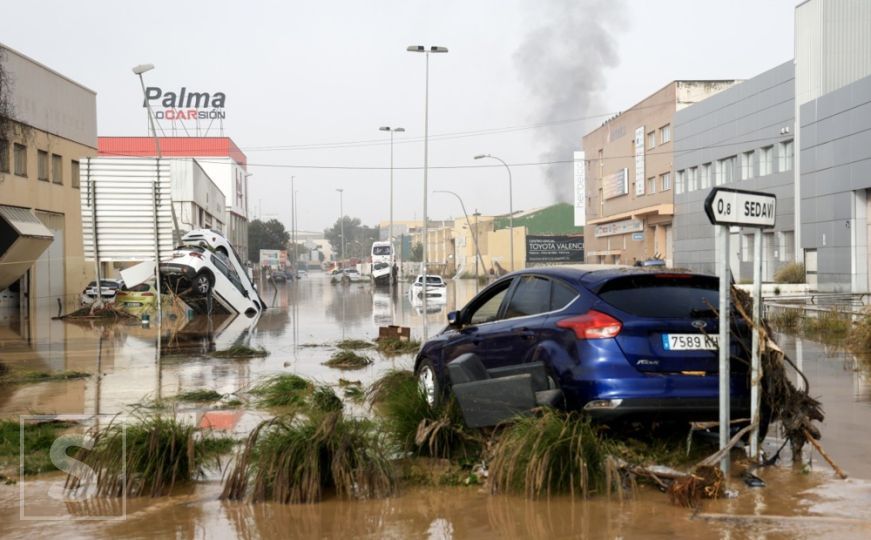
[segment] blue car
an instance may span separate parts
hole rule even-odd
[[[719,278],[715,276],[654,268],[581,265],[531,269],[509,274],[484,289],[461,310],[448,314],[449,326],[422,346],[415,363],[415,373],[431,404],[446,395],[450,382],[448,365],[457,358],[473,352],[488,371],[521,364],[544,363],[549,387],[562,390],[565,408],[584,411],[597,420],[645,419],[705,421],[718,419],[718,334]],[[733,316],[731,344],[731,414],[734,419],[749,417],[749,365],[751,332],[744,322]]]

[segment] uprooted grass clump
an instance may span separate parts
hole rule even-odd
[[[341,411],[343,407],[342,401],[331,387],[327,386],[318,386],[313,391],[310,398],[310,405],[313,410],[320,412],[330,412]]]
[[[304,407],[308,399],[315,386],[309,381],[299,376],[292,374],[280,374],[268,378],[254,387],[250,393],[257,398],[257,405],[261,407]]]
[[[502,432],[495,442],[490,455],[490,473],[491,489],[493,493],[513,492],[525,493],[530,499],[560,493],[587,496],[592,493],[603,493],[607,478],[605,463],[609,448],[587,419],[576,413],[566,413],[548,409],[535,416],[519,418]]]
[[[105,304],[100,307],[90,306],[86,306],[64,315],[55,318],[55,319],[66,320],[99,319],[117,320],[122,319],[129,319],[134,320],[139,318],[135,315],[131,314],[118,307],[113,304]]]
[[[848,342],[850,349],[859,354],[866,354],[871,352],[871,314],[866,314],[857,320],[849,337]]]
[[[369,349],[374,347],[374,344],[370,342],[365,340],[355,339],[345,339],[338,342],[337,345],[338,348],[346,350],[356,350]]]
[[[173,417],[165,417],[158,414],[138,416],[133,423],[126,425],[114,422],[102,428],[92,430],[93,445],[90,449],[80,446],[74,457],[84,465],[78,467],[67,478],[64,488],[73,493],[87,488],[93,483],[98,497],[145,496],[157,497],[169,494],[174,486],[186,483],[200,476],[207,465],[218,461],[219,453],[229,451],[233,442],[215,437]]]
[[[371,498],[391,495],[395,489],[395,479],[387,457],[386,446],[369,421],[358,419],[346,418],[339,410],[327,413],[293,414],[264,421],[253,430],[226,480],[221,498],[233,500],[268,501],[284,503],[312,503],[321,501],[329,492],[343,498]]]
[[[0,424],[0,475],[5,471],[18,471],[22,454],[24,459],[23,466],[24,475],[30,475],[57,470],[50,457],[51,447],[64,431],[73,426],[73,423],[53,420],[33,423],[24,423],[22,440],[22,424],[18,421],[2,420]]]
[[[364,368],[374,362],[367,356],[358,354],[351,350],[341,350],[333,354],[330,359],[322,364],[333,368],[347,370]]]
[[[269,355],[268,351],[261,347],[251,347],[244,345],[234,345],[228,349],[217,351],[210,353],[210,356],[218,358],[256,358],[265,357]]]
[[[421,343],[420,341],[410,339],[404,340],[394,337],[382,338],[377,340],[376,343],[377,350],[383,354],[388,355],[411,354],[415,353],[420,349]]]
[[[849,315],[837,310],[831,310],[818,313],[816,317],[806,317],[802,319],[801,330],[803,335],[809,338],[826,343],[840,342],[846,339],[852,328],[852,323]]]
[[[57,372],[33,371],[9,371],[4,375],[0,375],[0,382],[4,382],[20,384],[61,381],[91,377],[89,373],[71,370],[65,370]]]
[[[466,460],[475,458],[480,455],[484,440],[480,432],[466,427],[456,401],[452,398],[443,400],[442,404],[436,407],[430,406],[413,375],[409,372],[392,372],[373,385],[369,392],[370,398],[383,419],[385,428],[400,451],[431,457]]]
[[[190,402],[213,402],[222,399],[223,395],[214,390],[210,389],[197,389],[180,393],[175,396],[175,401]]]

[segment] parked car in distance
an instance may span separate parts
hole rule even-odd
[[[117,292],[123,285],[123,281],[114,279],[101,279],[100,295],[104,303],[112,303],[115,301]],[[81,306],[90,306],[96,301],[97,295],[97,285],[96,281],[91,281],[82,292],[80,299]]]
[[[409,290],[409,295],[412,300],[423,298],[423,292],[425,288],[427,298],[446,298],[447,288],[447,284],[441,276],[437,275],[427,275],[426,280],[426,285],[424,288],[424,282],[423,275],[417,275]]]
[[[177,247],[171,259],[160,263],[159,268],[163,287],[177,294],[192,307],[202,312],[209,311],[209,297],[213,300],[212,309],[222,310],[230,314],[242,314],[252,317],[262,312],[265,306],[253,286],[246,287],[241,276],[237,273],[228,258],[222,253],[194,245]]]
[[[123,286],[117,291],[115,298],[116,305],[124,308],[131,309],[146,308],[154,305],[157,297],[157,291],[154,283],[149,281],[131,287]]]
[[[296,273],[297,280],[307,276],[307,270],[303,269],[298,269]]]
[[[507,275],[484,289],[460,310],[448,314],[449,326],[422,346],[415,360],[415,372],[429,400],[437,401],[448,388],[447,364],[465,353],[475,353],[488,370],[533,362],[543,362],[554,387],[562,390],[567,408],[583,411],[598,420],[716,420],[718,416],[718,321],[714,308],[718,306],[719,280],[716,276],[651,268],[582,265],[529,269]],[[740,318],[734,316],[731,343],[731,418],[749,417],[749,372],[750,330]]]
[[[368,278],[363,276],[356,268],[346,268],[335,270],[331,273],[331,282],[334,283],[348,284],[368,281]]]
[[[271,279],[275,282],[283,283],[288,280],[288,274],[283,270],[277,269],[279,270],[273,270],[269,275]]]

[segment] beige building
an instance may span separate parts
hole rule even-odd
[[[674,178],[672,148],[674,113],[723,90],[738,82],[733,80],[712,81],[674,81],[627,110],[610,119],[583,137],[583,147],[586,159],[586,216],[586,261],[592,263],[629,264],[654,257],[665,259],[668,265],[672,265],[672,224],[674,212]]]
[[[94,273],[93,263],[84,260],[79,179],[79,171],[81,159],[97,154],[96,96],[94,92],[20,53],[0,45],[0,61],[11,82],[8,88],[13,121],[0,137],[0,213],[3,219],[4,242],[0,242],[0,257],[6,269],[16,268],[5,274],[0,283],[0,303],[7,314],[17,308],[22,317],[32,317],[38,306],[48,306],[54,314],[59,305],[67,311],[77,305],[79,295]],[[13,254],[8,240],[15,234],[19,253],[30,252],[27,256]],[[34,243],[27,247],[28,234]]]

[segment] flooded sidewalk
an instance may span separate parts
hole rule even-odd
[[[0,485],[0,536],[12,538],[57,535],[70,538],[172,536],[180,537],[403,538],[531,538],[698,537],[714,535],[725,538],[868,538],[871,532],[871,463],[865,455],[871,444],[871,363],[862,358],[806,340],[781,335],[778,341],[807,374],[813,396],[822,401],[827,417],[821,428],[824,449],[851,477],[845,481],[836,479],[826,463],[807,449],[803,464],[793,467],[785,456],[779,465],[757,471],[768,486],[751,490],[735,475],[728,484],[735,497],[705,502],[700,513],[671,505],[667,497],[651,486],[641,486],[635,497],[621,501],[598,496],[587,499],[560,496],[538,502],[512,495],[490,495],[482,486],[408,487],[392,498],[349,502],[332,498],[316,504],[237,503],[219,500],[222,471],[210,471],[206,478],[165,498],[129,498],[123,521],[78,520],[106,509],[58,501],[49,495],[64,478],[57,474],[28,477],[20,485]],[[24,329],[14,324],[0,327],[0,359],[10,370],[41,372],[81,371],[90,377],[59,381],[8,385],[0,391],[0,418],[17,420],[19,415],[42,414],[108,415],[128,414],[131,406],[170,401],[177,414],[199,425],[207,424],[241,439],[268,414],[240,399],[260,380],[278,374],[294,374],[339,389],[341,380],[352,380],[364,387],[392,369],[412,369],[413,355],[385,356],[370,348],[357,351],[373,361],[362,369],[340,370],[322,365],[338,351],[337,342],[349,339],[372,341],[381,325],[394,324],[412,327],[412,337],[420,340],[425,319],[430,337],[444,326],[447,312],[465,304],[476,292],[472,281],[449,281],[447,301],[429,304],[427,313],[409,300],[404,283],[394,291],[375,289],[369,284],[334,285],[324,276],[314,273],[295,283],[264,287],[261,294],[270,306],[258,319],[207,317],[164,319],[160,334],[155,324],[55,321],[46,312]],[[171,401],[174,396],[194,390],[212,390],[223,397],[210,405]],[[20,521],[22,492],[30,510],[53,514],[59,521]],[[269,353],[264,357],[222,358],[214,354],[240,346]],[[764,449],[774,452],[781,444],[772,428]],[[355,415],[368,414],[360,405],[350,406]]]

